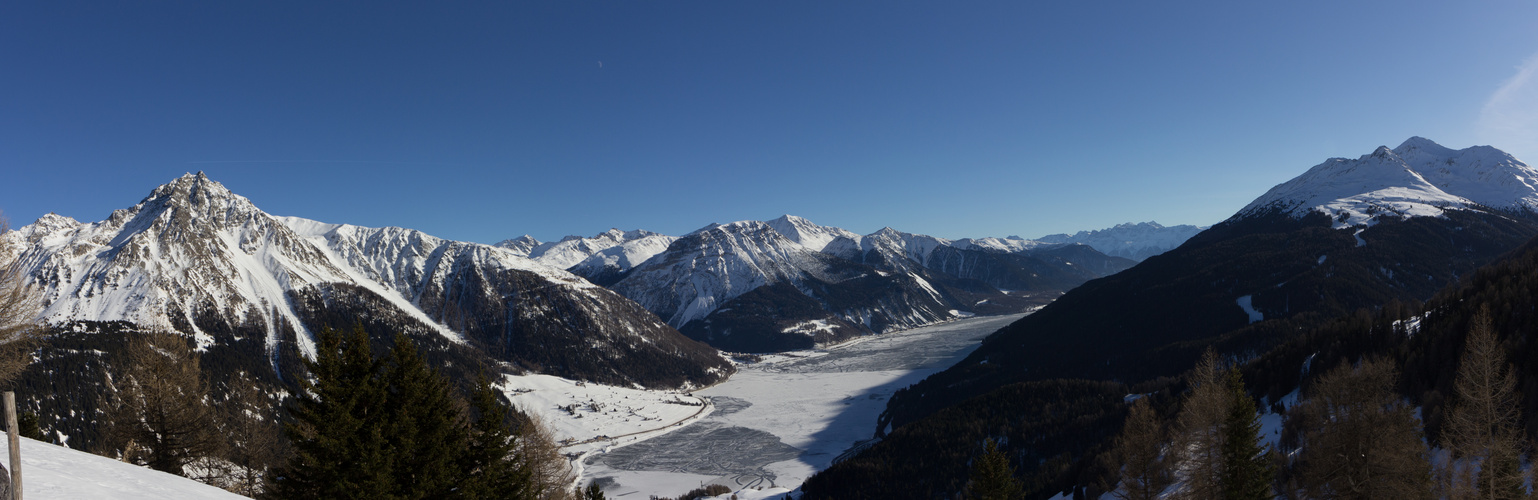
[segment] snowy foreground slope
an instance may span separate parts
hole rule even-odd
[[[153,500],[176,499],[238,499],[247,498],[190,479],[64,447],[22,438],[21,445],[24,498],[31,500]]]

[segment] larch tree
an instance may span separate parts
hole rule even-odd
[[[1177,453],[1179,474],[1177,478],[1183,485],[1175,494],[1176,498],[1196,500],[1222,499],[1224,477],[1223,470],[1224,424],[1227,420],[1232,397],[1225,384],[1221,363],[1215,351],[1209,349],[1186,377],[1191,389],[1184,399],[1176,421],[1176,433],[1172,443]]]
[[[1520,467],[1521,456],[1526,445],[1520,428],[1521,397],[1504,348],[1492,328],[1488,308],[1481,308],[1472,321],[1454,383],[1455,399],[1443,431],[1443,446],[1452,450],[1455,460],[1446,466],[1452,469],[1440,475],[1449,483],[1442,486],[1451,498],[1503,499],[1526,497],[1526,479]]]
[[[114,383],[116,391],[106,413],[108,424],[105,432],[113,446],[121,451],[125,460],[173,474],[188,475],[186,465],[201,459],[218,456],[222,451],[223,440],[217,432],[215,412],[208,399],[208,386],[200,368],[199,355],[193,350],[190,339],[180,335],[164,333],[141,333],[132,335],[122,354],[124,365]]]
[[[1173,471],[1169,454],[1174,450],[1167,450],[1168,435],[1163,420],[1146,398],[1139,398],[1132,404],[1127,421],[1115,442],[1116,459],[1123,465],[1119,474],[1120,486],[1111,492],[1112,496],[1125,500],[1154,500],[1173,483]]]
[[[1300,448],[1292,468],[1308,498],[1361,499],[1393,498],[1410,500],[1432,498],[1431,471],[1427,448],[1422,439],[1421,426],[1412,408],[1395,391],[1399,371],[1390,360],[1364,360],[1357,366],[1343,364],[1320,377],[1311,387],[1307,398],[1293,410],[1291,416],[1300,429]]]
[[[222,472],[223,476],[216,484],[234,493],[255,498],[262,493],[267,470],[277,466],[286,454],[287,442],[282,439],[282,428],[275,418],[274,401],[266,395],[247,372],[242,371],[229,379],[224,398],[219,405],[220,429],[226,440],[224,458],[229,464]]]

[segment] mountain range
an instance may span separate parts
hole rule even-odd
[[[1076,483],[1095,466],[1087,461],[1105,447],[1125,410],[1120,394],[1167,386],[1209,347],[1230,358],[1250,359],[1341,318],[1370,318],[1376,311],[1409,309],[1538,235],[1534,201],[1538,199],[1538,171],[1497,149],[1482,146],[1453,151],[1416,136],[1395,148],[1381,147],[1356,159],[1330,159],[1267,192],[1226,220],[1207,229],[1169,252],[1149,257],[1126,271],[1084,283],[1044,308],[988,336],[977,350],[956,365],[894,394],[875,428],[887,440],[807,481],[807,499],[846,495],[838,484],[870,484],[891,481],[927,484],[933,493],[956,490],[966,471],[921,466],[935,463],[934,443],[967,435],[1004,435],[1011,452],[1028,458],[1024,477],[1034,478],[1035,495],[1048,496]],[[1044,415],[1032,406],[1010,414],[998,414],[987,408],[1017,408],[1014,400],[1053,400],[1061,411]],[[893,490],[895,496],[924,497],[924,491]],[[1047,439],[1042,436],[1075,436],[1071,439]]]
[[[510,362],[515,367],[579,379],[654,387],[707,386],[731,373],[731,366],[712,349],[687,339],[629,300],[579,277],[489,245],[450,241],[403,228],[367,228],[270,215],[199,172],[156,188],[136,206],[116,211],[104,222],[84,223],[53,215],[3,236],[22,249],[12,262],[42,290],[43,317],[48,323],[124,321],[146,328],[178,331],[196,338],[200,350],[239,350],[242,356],[268,360],[267,372],[280,377],[296,363],[295,355],[313,356],[312,330],[324,327],[349,327],[356,322],[407,332],[431,351],[449,353],[463,365]]]
[[[527,236],[500,242],[497,246],[521,252],[533,260],[566,269],[632,299],[690,337],[728,351],[769,352],[804,348],[846,340],[856,336],[905,329],[971,315],[1015,312],[1045,303],[1086,280],[1115,273],[1134,264],[1128,259],[1109,257],[1085,245],[1000,238],[950,240],[884,228],[868,235],[817,224],[797,216],[787,215],[771,220],[712,224],[678,238],[640,230],[611,230],[589,238],[570,236],[553,243],[541,243]]]

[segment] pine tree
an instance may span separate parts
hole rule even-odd
[[[1267,448],[1260,443],[1259,431],[1261,427],[1253,400],[1246,393],[1242,377],[1238,370],[1231,368],[1227,373],[1226,382],[1230,403],[1223,431],[1224,437],[1222,445],[1223,465],[1223,498],[1230,500],[1272,499],[1271,484],[1275,475],[1266,456]]]
[[[535,499],[532,483],[532,472],[516,454],[519,447],[516,434],[508,425],[509,415],[508,408],[499,401],[497,393],[483,372],[478,376],[476,388],[471,395],[470,405],[477,418],[469,431],[469,442],[462,460],[461,470],[469,476],[461,485],[456,494],[457,498],[473,499],[486,498]]]
[[[393,466],[381,414],[387,410],[385,403],[386,390],[379,376],[381,365],[371,354],[368,337],[359,324],[348,337],[328,328],[318,332],[316,359],[304,363],[315,382],[300,378],[302,389],[290,411],[294,421],[285,427],[295,453],[286,466],[276,469],[269,478],[268,496],[279,498],[394,499]]]
[[[1112,492],[1112,496],[1126,500],[1153,500],[1173,482],[1172,469],[1165,453],[1166,434],[1164,424],[1157,411],[1151,406],[1146,398],[1140,398],[1133,403],[1125,425],[1115,444],[1118,457],[1123,464],[1120,474],[1121,486]]]
[[[397,333],[389,357],[389,364],[383,376],[386,385],[384,429],[391,442],[389,453],[393,458],[392,463],[396,497],[403,499],[447,498],[462,478],[459,468],[468,438],[465,425],[446,379],[435,370],[429,368],[406,336]]]
[[[967,500],[1016,500],[1022,496],[1023,487],[1014,476],[1014,470],[1007,455],[1000,449],[994,440],[990,439],[985,441],[984,453],[973,462],[966,494]]]
[[[605,496],[600,486],[595,482],[590,484],[583,492],[582,496],[583,500],[605,500]]]

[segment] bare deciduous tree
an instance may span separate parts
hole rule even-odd
[[[280,464],[287,453],[287,442],[282,437],[281,425],[276,418],[274,401],[267,397],[249,374],[243,371],[231,378],[224,397],[218,406],[217,416],[219,429],[224,441],[223,453],[219,457],[203,460],[200,480],[238,494],[254,498],[262,494],[267,470]]]

